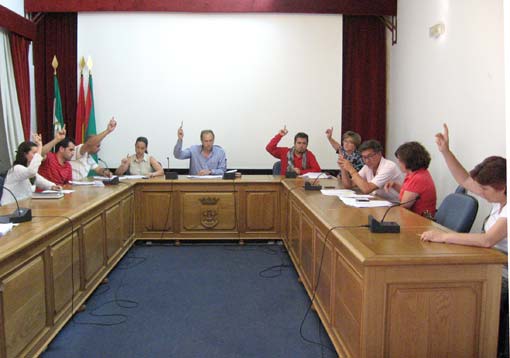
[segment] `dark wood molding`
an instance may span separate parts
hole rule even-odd
[[[165,12],[218,13],[305,13],[328,14],[361,15],[397,15],[397,0],[253,0],[249,1],[243,0],[120,0],[25,0],[25,9],[26,13],[39,12],[100,12],[104,11],[145,12]]]
[[[24,37],[33,41],[36,37],[36,26],[32,21],[28,20],[16,13],[5,7],[0,4],[0,27],[4,28],[9,31],[15,33]]]

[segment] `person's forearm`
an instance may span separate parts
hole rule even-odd
[[[46,156],[47,153],[50,152],[55,145],[61,141],[56,138],[54,138],[54,139],[42,146],[41,153],[42,157]]]
[[[450,150],[442,153],[445,161],[452,175],[456,181],[459,185],[463,185],[468,178],[469,178],[469,174],[466,170],[461,164]]]
[[[362,178],[356,170],[354,170],[350,173],[349,173],[351,177],[351,181],[359,188],[362,193],[367,194],[371,193],[374,189],[367,181]]]
[[[129,166],[130,165],[122,165],[118,167],[115,172],[115,175],[122,175],[128,170]]]
[[[333,137],[329,137],[331,138],[328,138],[329,142],[331,145],[335,150],[335,151],[339,151],[340,147],[340,145]]]
[[[348,189],[352,188],[352,181],[349,174],[346,170],[341,170],[342,175],[341,176],[342,184],[344,188]]]

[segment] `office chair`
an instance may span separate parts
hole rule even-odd
[[[435,221],[444,226],[457,232],[466,233],[470,231],[477,214],[478,208],[478,201],[472,196],[455,192],[455,193],[450,194],[445,198],[436,212]]]
[[[272,173],[274,175],[281,175],[281,161],[276,161],[273,166]]]
[[[1,203],[1,199],[3,194],[3,189],[5,178],[2,176],[0,176],[0,201]]]

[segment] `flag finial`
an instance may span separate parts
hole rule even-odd
[[[84,57],[85,56],[82,56],[79,63],[80,74],[82,75],[83,73],[83,69],[85,68],[86,64]]]
[[[93,62],[91,57],[89,56],[87,61],[87,65],[89,73],[91,74],[92,72]]]
[[[52,62],[52,66],[54,70],[54,75],[56,75],[57,74],[58,62],[56,55],[54,55]]]

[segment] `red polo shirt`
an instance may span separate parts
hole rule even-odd
[[[66,161],[63,165],[60,164],[55,153],[49,152],[39,168],[38,173],[47,179],[53,182],[57,185],[63,185],[67,183],[72,180],[72,168],[70,162]]]

